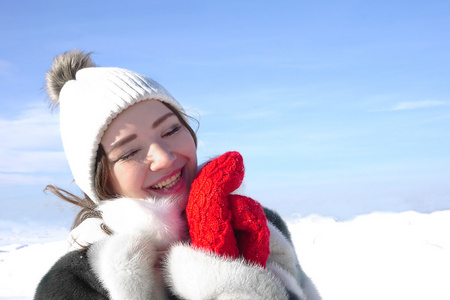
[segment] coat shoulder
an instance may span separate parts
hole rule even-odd
[[[35,296],[34,300],[47,299],[90,299],[101,300],[108,299],[107,293],[92,271],[88,261],[86,250],[81,251],[72,251],[66,254],[58,260],[41,280],[36,290]]]
[[[290,232],[286,223],[277,212],[271,209],[264,207],[263,207],[267,220],[273,224],[286,238],[292,245],[292,240]]]

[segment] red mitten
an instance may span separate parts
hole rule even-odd
[[[237,241],[240,254],[247,260],[265,267],[270,251],[269,247],[270,233],[267,224],[267,220],[263,209],[261,205],[253,199],[239,195],[229,195],[230,207],[232,215],[232,225],[235,230],[235,234]]]
[[[234,258],[238,257],[239,252],[231,223],[231,213],[227,196],[241,185],[244,175],[244,167],[242,158],[238,152],[227,152],[221,156],[207,163],[198,173],[192,184],[186,211],[192,246],[212,251],[220,255],[224,255]]]
[[[246,259],[265,267],[267,258],[269,254],[269,232],[265,215],[261,205],[250,198],[237,195],[229,195],[241,185],[244,175],[243,159],[238,152],[228,152],[211,161],[200,170],[193,182],[186,211],[190,232],[192,246],[236,259],[240,254]]]

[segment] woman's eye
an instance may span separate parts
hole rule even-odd
[[[119,161],[124,161],[128,160],[136,154],[139,150],[135,150],[133,151],[128,153],[124,155],[119,158]]]
[[[180,131],[181,127],[180,125],[175,125],[175,126],[171,128],[168,132],[163,135],[163,137],[166,137],[171,136],[176,133]]]

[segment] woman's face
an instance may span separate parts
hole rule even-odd
[[[101,141],[110,165],[112,187],[117,194],[126,197],[142,199],[152,197],[158,198],[169,195],[180,196],[184,197],[188,195],[191,184],[196,174],[197,166],[196,147],[192,136],[170,109],[157,100],[145,100],[131,106],[117,116],[108,127],[103,136]]]

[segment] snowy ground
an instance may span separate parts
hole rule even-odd
[[[414,212],[394,213],[375,213],[359,216],[352,220],[341,222],[328,218],[313,216],[289,220],[289,225],[302,266],[315,282],[324,300],[343,299],[347,300],[394,299],[431,299],[435,300],[450,299],[450,234],[450,210],[424,214]],[[65,252],[66,248],[64,237],[67,231],[60,228],[18,228],[13,231],[5,229],[7,224],[2,224],[2,234],[0,238],[0,299],[32,299],[34,289],[40,279],[57,258]]]
[[[350,221],[339,222],[329,219],[311,217],[294,221],[289,224],[301,263],[306,272],[315,282],[324,300],[341,299],[375,300],[384,299],[430,299],[437,300],[450,299],[450,211],[442,211],[429,214],[420,214],[415,212],[395,213],[375,213],[358,217]]]

